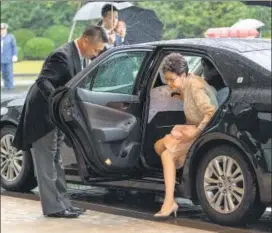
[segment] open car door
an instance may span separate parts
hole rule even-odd
[[[59,98],[54,98],[54,106],[53,117],[55,122],[71,141],[78,161],[80,173],[84,178],[95,175],[102,176],[120,176],[120,174],[127,175],[138,165],[140,156],[141,140],[141,130],[142,102],[139,98],[138,84],[148,62],[151,50],[142,49],[144,50],[122,51],[113,53],[97,64],[91,65],[88,72],[83,71],[69,87],[68,91]]]

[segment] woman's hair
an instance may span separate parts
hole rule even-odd
[[[163,61],[162,68],[163,73],[168,72],[166,71],[170,72],[180,75],[184,73],[188,74],[188,70],[189,71],[187,62],[184,57],[181,54],[177,53],[171,53],[165,57]]]

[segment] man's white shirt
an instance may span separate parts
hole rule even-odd
[[[82,55],[78,45],[78,41],[77,38],[74,42],[76,46],[80,60],[82,71],[84,68],[83,64],[84,58]]]

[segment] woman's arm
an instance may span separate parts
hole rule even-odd
[[[197,107],[203,115],[204,116],[203,119],[197,127],[197,132],[195,133],[199,134],[202,132],[213,116],[216,111],[216,108],[212,103],[211,99],[206,92],[205,88],[203,87],[196,86],[192,88],[192,94]]]

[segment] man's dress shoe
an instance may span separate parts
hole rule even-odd
[[[67,210],[63,210],[63,211],[47,215],[48,217],[61,218],[76,218],[80,215],[79,214],[78,212],[75,212]]]
[[[71,212],[74,212],[80,214],[82,214],[87,210],[85,209],[72,206],[67,209],[67,210]]]

